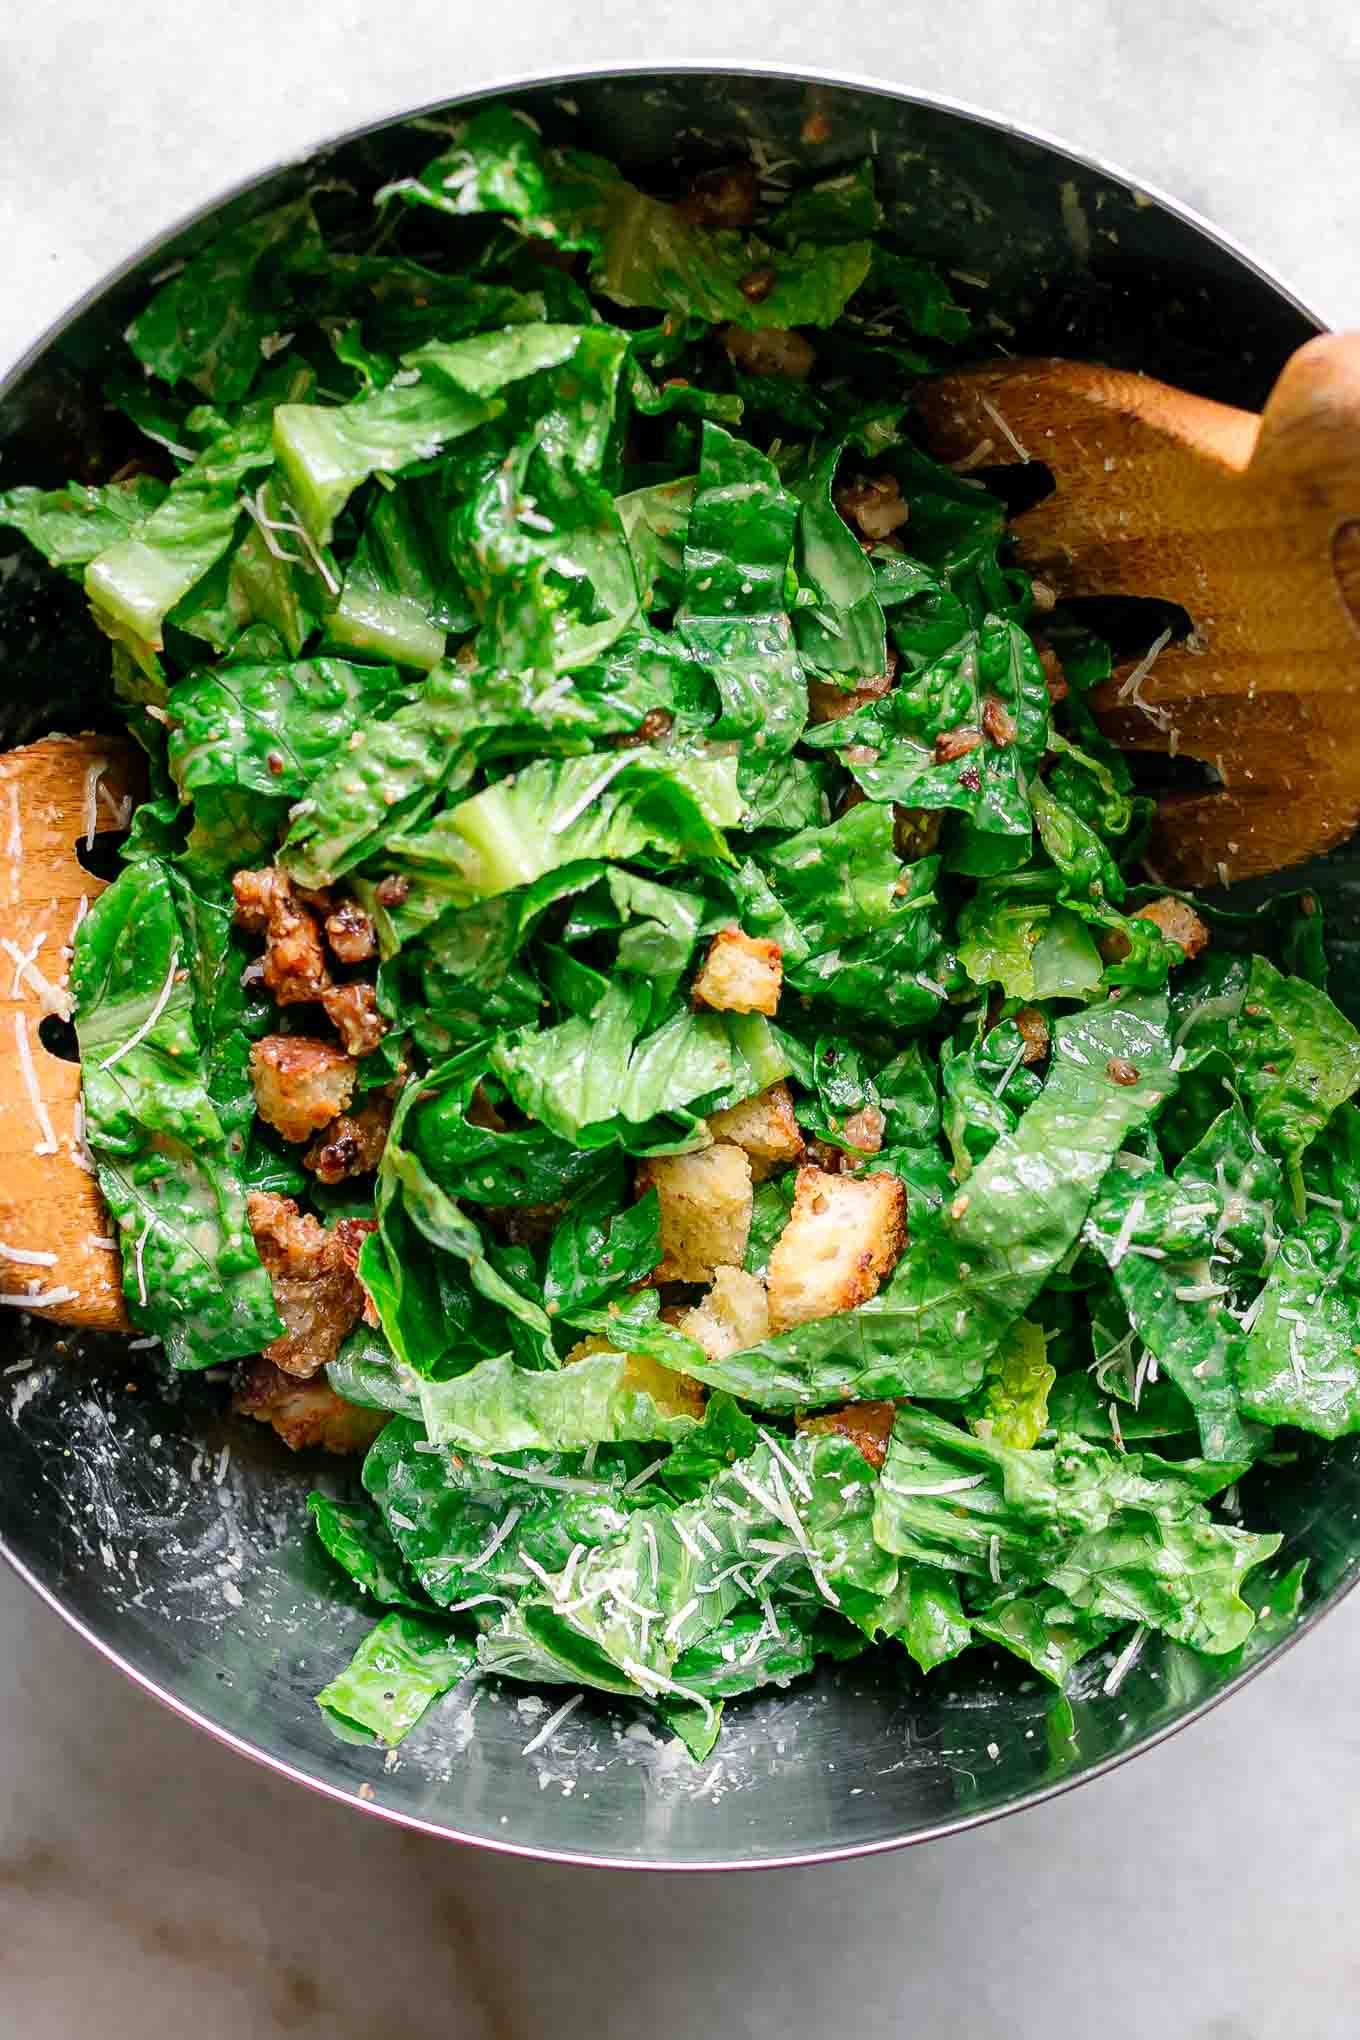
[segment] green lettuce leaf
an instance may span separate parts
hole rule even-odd
[[[208,1091],[188,969],[191,959],[169,878],[163,866],[148,859],[130,867],[103,893],[79,929],[70,977],[81,1056],[85,1130],[105,1198],[123,1241],[123,1291],[134,1324],[161,1337],[173,1366],[201,1368],[257,1352],[282,1330],[248,1225],[239,1162]]]
[[[450,1635],[436,1623],[395,1611],[382,1618],[359,1647],[349,1665],[318,1693],[317,1703],[333,1730],[343,1741],[376,1742],[391,1748],[399,1744],[434,1702],[459,1684],[476,1662],[476,1647],[470,1640]]]

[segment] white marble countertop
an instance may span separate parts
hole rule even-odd
[[[966,2034],[968,2040],[1276,2040],[1347,2040],[1355,2032],[1353,1922],[1360,1895],[1346,1804],[1360,1746],[1352,1699],[1360,1678],[1360,1607],[1353,1602],[1280,1666],[1194,1729],[1108,1778],[1032,1813],[951,1842],[857,1865],[741,1877],[662,1879],[527,1865],[442,1846],[357,1817],[249,1766],[173,1719],[112,1672],[5,1574],[0,1575],[0,2031],[36,2040],[325,2035],[331,2040],[663,2037],[670,2040],[808,2040]],[[201,0],[9,0],[0,68],[0,368],[149,233],[295,144],[479,82],[560,66],[701,59],[819,65],[942,91],[1036,124],[1179,194],[1277,268],[1332,323],[1360,322],[1360,253],[1351,230],[1360,159],[1354,99],[1360,16],[1330,0],[1134,7],[1120,0],[970,0],[966,8],[749,5],[721,22],[661,0],[645,11],[520,0],[491,14],[462,0],[322,8]]]

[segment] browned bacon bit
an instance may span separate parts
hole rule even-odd
[[[751,375],[781,377],[800,383],[808,380],[816,359],[815,350],[802,335],[791,329],[769,328],[749,328],[733,324],[723,328],[719,337],[728,355],[741,370]]]
[[[898,1405],[890,1401],[850,1403],[838,1410],[796,1420],[796,1428],[816,1434],[840,1435],[856,1446],[871,1467],[878,1471],[885,1461]]]
[[[1123,1086],[1132,1086],[1139,1082],[1139,1070],[1126,1059],[1114,1057],[1107,1062],[1106,1068],[1107,1074],[1114,1083]]]
[[[234,1412],[270,1425],[293,1452],[316,1447],[339,1455],[365,1451],[389,1417],[386,1412],[360,1407],[342,1399],[322,1376],[301,1382],[263,1357],[245,1364],[238,1375],[232,1405]]]
[[[319,1133],[303,1156],[304,1166],[325,1184],[335,1184],[373,1171],[381,1158],[392,1113],[392,1101],[383,1094],[375,1094],[354,1114],[341,1114]]]
[[[951,730],[942,732],[934,740],[933,752],[934,762],[940,764],[952,762],[978,749],[982,742],[981,730],[973,726],[961,725]]]
[[[357,1076],[357,1064],[332,1043],[308,1037],[275,1035],[254,1043],[251,1050],[250,1072],[260,1116],[288,1141],[303,1142],[348,1108]]]
[[[372,917],[352,898],[342,898],[327,915],[325,922],[326,937],[333,953],[341,963],[358,964],[372,959],[377,953],[376,935]]]
[[[237,922],[249,932],[265,934],[263,983],[280,1006],[317,1000],[331,983],[317,914],[299,898],[289,878],[273,867],[259,871],[240,871],[232,878]]]
[[[886,1120],[880,1108],[870,1105],[847,1117],[840,1128],[841,1136],[855,1152],[844,1156],[843,1167],[854,1169],[861,1167],[865,1158],[878,1152],[882,1146]]]
[[[669,734],[674,722],[673,714],[663,709],[657,708],[648,712],[635,730],[616,734],[610,740],[612,747],[619,749],[632,748],[656,743]]]
[[[1069,690],[1064,671],[1058,656],[1049,645],[1036,641],[1036,647],[1043,672],[1051,705],[1065,698]]]
[[[749,225],[754,218],[758,199],[758,181],[753,168],[743,165],[706,171],[695,177],[690,194],[678,202],[676,210],[688,223],[708,227],[734,229]]]
[[[810,680],[808,691],[810,719],[814,724],[838,720],[886,694],[893,684],[894,672],[890,670],[879,676],[875,676],[854,688],[847,689],[830,681]]]
[[[751,303],[762,302],[771,295],[778,280],[773,266],[763,265],[740,278],[738,286],[743,296]]]
[[[1210,939],[1207,926],[1190,906],[1172,896],[1164,896],[1137,909],[1133,917],[1151,921],[1166,938],[1180,946],[1187,962],[1192,961],[1207,947]]]
[[[1043,1061],[1049,1051],[1050,1043],[1049,1029],[1043,1013],[1038,1008],[1026,1006],[1019,1009],[1013,1018],[1024,1043],[1023,1064],[1030,1065]]]
[[[984,702],[980,723],[984,734],[995,746],[1002,747],[1012,744],[1016,736],[1016,725],[1010,713],[996,696],[989,695]]]
[[[286,1331],[266,1348],[264,1357],[288,1374],[305,1380],[335,1358],[340,1343],[361,1317],[364,1295],[346,1256],[347,1240],[337,1232],[329,1232],[310,1214],[302,1214],[293,1199],[256,1191],[247,1200],[247,1216]]]
[[[833,132],[831,120],[824,112],[815,111],[808,114],[803,121],[800,132],[800,139],[806,145],[818,146],[829,142]]]
[[[410,891],[410,881],[404,876],[397,874],[389,874],[380,880],[375,887],[375,896],[379,904],[389,909],[402,905]]]
[[[893,475],[885,473],[871,478],[860,478],[836,489],[834,493],[835,506],[845,521],[856,526],[862,537],[872,543],[882,543],[909,520],[909,507],[901,496],[898,481]]]
[[[375,988],[369,983],[357,982],[327,990],[322,995],[322,1004],[327,1015],[339,1033],[347,1054],[361,1058],[376,1048],[387,1031],[388,1023],[378,1009]]]

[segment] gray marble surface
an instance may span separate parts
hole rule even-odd
[[[1355,2032],[1357,1871],[1350,1838],[1360,1606],[1347,1607],[1299,1651],[1199,1727],[1113,1776],[1035,1813],[953,1842],[855,1866],[717,1879],[663,1879],[538,1867],[437,1846],[299,1792],[202,1739],[121,1680],[5,1576],[0,1576],[0,2032],[35,2040],[322,2035],[613,2040],[643,2030],[674,2040],[966,2035],[968,2040],[1147,2040],[1345,2040]],[[532,69],[703,58],[823,66],[942,91],[1039,125],[1180,194],[1274,265],[1333,323],[1360,322],[1360,259],[1351,230],[1360,148],[1354,109],[1360,16],[1331,0],[1183,0],[1176,8],[1111,0],[973,0],[965,7],[850,9],[835,0],[721,16],[656,0],[642,15],[613,1],[473,7],[464,0],[296,8],[266,0],[10,0],[0,11],[0,368],[147,234],[287,149],[412,103]]]

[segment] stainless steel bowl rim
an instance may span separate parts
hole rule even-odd
[[[324,161],[328,153],[393,126],[519,92],[613,80],[687,75],[832,87],[955,116],[1028,143],[1135,191],[1215,245],[1322,331],[1327,324],[1282,277],[1229,234],[1165,190],[1104,157],[1075,147],[1045,130],[950,95],[910,89],[862,74],[804,67],[687,60],[508,74],[340,132],[223,189],[217,196],[179,217],[91,287],[37,338],[0,379],[0,403],[42,355],[91,308],[163,248],[290,166]],[[738,1857],[681,1863],[661,1857],[620,1857],[530,1844],[491,1835],[475,1834],[334,1786],[217,1723],[164,1688],[124,1658],[32,1572],[0,1536],[0,1555],[43,1602],[103,1658],[170,1711],[242,1756],[311,1791],[404,1828],[510,1856],[596,1868],[696,1872],[804,1867],[870,1856],[965,1832],[1050,1800],[1097,1779],[1201,1720],[1282,1657],[1316,1627],[1360,1582],[1360,1570],[1341,1582],[1259,1661],[1245,1668],[1227,1685],[1127,1748],[998,1805],[935,1822],[912,1833],[749,1860]]]

